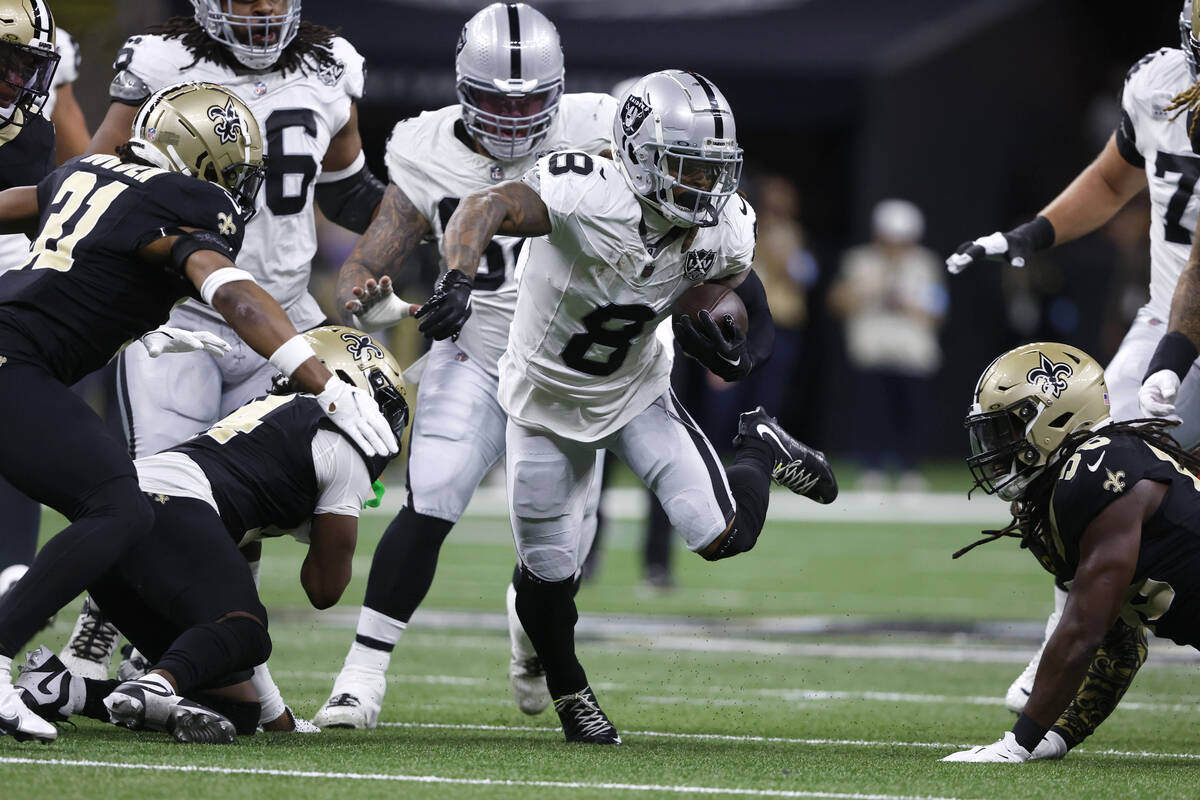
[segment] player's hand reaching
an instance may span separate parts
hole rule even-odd
[[[957,752],[940,759],[945,762],[996,763],[1023,763],[1031,758],[1031,753],[1019,744],[1012,732],[1008,730],[1003,737],[990,745],[971,748],[967,750]]]
[[[204,351],[218,358],[231,351],[231,346],[223,339],[208,331],[192,331],[166,326],[162,326],[143,335],[139,339],[152,359],[166,353],[178,353]]]
[[[384,329],[414,314],[421,306],[409,303],[395,295],[390,277],[385,275],[378,281],[369,278],[363,286],[354,286],[352,290],[354,298],[346,302],[345,307],[352,314],[355,327],[368,332]]]
[[[678,316],[673,324],[674,333],[685,353],[701,363],[717,376],[730,382],[739,380],[747,376],[753,368],[752,359],[748,350],[746,334],[735,324],[731,315],[724,315],[719,326],[706,310],[700,310],[694,322],[689,315]]]
[[[459,333],[471,314],[471,293],[474,282],[458,269],[450,269],[437,281],[432,297],[413,316],[422,320],[418,330],[426,336],[436,340],[450,339],[457,340]]]
[[[1033,220],[1005,233],[997,232],[963,243],[945,262],[950,273],[958,274],[970,266],[986,260],[1005,262],[1015,267],[1024,267],[1033,253],[1048,248],[1054,244],[1055,230],[1047,218],[1039,216]]]
[[[396,438],[374,399],[366,392],[342,380],[335,375],[330,377],[323,390],[316,398],[323,411],[335,425],[350,437],[367,456],[395,455],[399,449]]]
[[[1181,382],[1180,378],[1172,369],[1160,369],[1146,377],[1138,393],[1139,410],[1143,417],[1159,417],[1174,420],[1180,419],[1176,413],[1176,399]]]

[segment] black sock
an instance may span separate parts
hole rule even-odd
[[[578,692],[588,685],[585,673],[575,654],[574,629],[578,616],[573,597],[577,586],[574,578],[556,582],[542,581],[523,569],[517,588],[516,608],[522,624],[546,670],[548,689],[553,699]]]
[[[773,455],[766,444],[756,439],[748,439],[738,450],[733,464],[725,471],[736,505],[736,513],[729,529],[722,538],[701,553],[706,560],[715,561],[749,551],[754,547],[764,524],[769,501],[770,471],[773,461]]]
[[[256,701],[238,701],[203,692],[198,692],[188,695],[188,699],[195,701],[225,716],[234,724],[238,736],[246,736],[253,735],[256,731],[258,726],[260,713],[260,704]]]
[[[452,522],[416,513],[406,504],[388,526],[375,551],[368,579],[364,605],[387,616],[407,623],[428,592],[435,574],[441,545],[453,526]]]
[[[220,621],[193,626],[178,637],[154,667],[170,673],[181,695],[196,687],[206,685],[230,673],[250,669],[267,661],[271,651],[271,641],[266,629],[257,621],[245,616],[233,616]]]
[[[120,680],[83,678],[85,689],[85,697],[84,706],[78,713],[84,716],[106,722],[111,720],[107,709],[102,702],[121,682]]]

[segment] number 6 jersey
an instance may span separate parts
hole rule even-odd
[[[690,229],[674,228],[638,200],[612,160],[569,151],[542,157],[526,178],[548,208],[552,229],[547,236],[530,240],[522,255],[517,303],[507,350],[501,358],[499,400],[511,419],[523,425],[582,442],[596,441],[620,429],[668,389],[672,360],[654,331],[684,291],[701,282],[729,277],[750,268],[755,244],[755,213],[746,200],[736,196],[725,206],[716,226]]]
[[[337,68],[296,71],[235,71],[210,61],[197,59],[179,39],[150,34],[130,37],[119,52],[115,67],[119,71],[109,91],[114,101],[137,106],[151,93],[181,80],[212,81],[236,93],[253,112],[263,131],[267,169],[266,182],[257,199],[257,213],[247,226],[245,240],[238,266],[252,273],[265,290],[280,303],[300,330],[319,325],[325,316],[307,291],[316,240],[312,193],[332,137],[349,122],[352,103],[362,97],[364,78],[363,59],[347,40],[334,36],[330,47],[338,63]],[[218,320],[213,311],[194,303],[196,308]]]

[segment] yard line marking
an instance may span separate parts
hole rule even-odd
[[[691,740],[705,740],[750,743],[769,743],[872,747],[903,747],[956,750],[970,747],[975,745],[959,743],[914,742],[815,738],[771,737],[752,735],[714,734],[621,730],[622,735]],[[540,732],[560,734],[560,728],[545,726],[514,726],[452,723],[380,722],[380,727],[489,731],[500,732]],[[1095,750],[1077,747],[1070,752],[1074,754],[1094,756],[1112,756],[1142,758],[1175,758],[1189,760],[1200,760],[1200,753],[1167,753],[1144,751],[1126,751],[1111,749]]]
[[[827,798],[833,800],[959,800],[952,798],[917,795],[903,795],[785,790],[767,790],[678,785],[629,784],[606,782],[515,780],[480,778],[458,778],[430,775],[411,775],[376,773],[337,772],[160,764],[129,763],[83,760],[0,757],[0,763],[21,765],[83,767],[228,775],[259,775],[276,777],[374,781],[484,786],[499,786],[564,789],[598,789],[622,791],[791,798]]]

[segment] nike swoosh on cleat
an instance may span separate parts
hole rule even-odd
[[[1086,465],[1089,471],[1094,472],[1098,469],[1106,454],[1106,451],[1102,452],[1098,459],[1092,464]]]
[[[760,423],[755,430],[762,437],[769,436],[786,455],[787,449],[774,431],[769,426]]]

